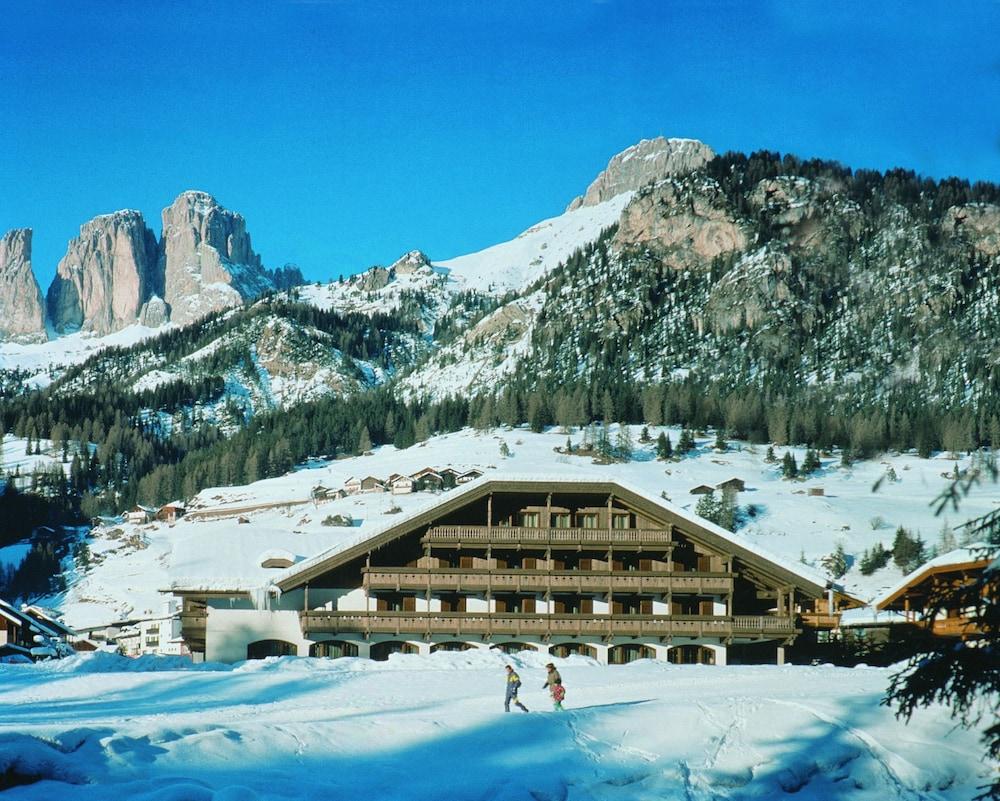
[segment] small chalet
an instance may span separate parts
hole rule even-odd
[[[725,491],[728,490],[735,492],[741,492],[745,491],[745,484],[744,480],[734,477],[733,477],[717,485],[717,489]]]
[[[476,469],[472,469],[458,475],[455,483],[460,485],[474,480],[483,476],[483,471]]]
[[[350,495],[357,494],[361,488],[361,479],[353,476],[345,480],[344,487],[345,491]]]
[[[443,480],[441,475],[433,468],[427,467],[410,476],[414,482],[414,491],[429,490],[440,490],[443,486]]]
[[[388,482],[389,488],[393,495],[404,494],[409,494],[413,492],[415,481],[409,476],[398,474],[394,474],[389,477]]]
[[[160,507],[156,514],[156,519],[162,521],[170,523],[174,522],[185,514],[186,508],[181,502],[176,501]]]
[[[368,476],[360,480],[360,493],[364,494],[371,493],[381,493],[386,491],[386,483],[382,480],[373,476]]]
[[[889,610],[902,613],[905,622],[925,627],[935,636],[959,638],[963,640],[978,638],[982,633],[968,617],[968,610],[941,603],[942,596],[951,591],[979,580],[991,560],[985,555],[989,546],[981,543],[956,549],[931,560],[904,577],[901,582],[874,602],[877,610]],[[995,584],[1000,585],[1000,578]]]
[[[137,505],[131,510],[125,513],[125,522],[138,525],[146,524],[150,522],[155,518],[156,510],[148,507]]]
[[[19,611],[6,601],[0,600],[0,659],[11,657],[20,657],[34,659],[66,656],[72,653],[69,640],[78,636],[76,632],[58,621],[47,611],[35,606],[25,606]]]
[[[690,494],[695,495],[706,495],[711,494],[716,490],[712,486],[703,484],[695,487],[690,490]]]
[[[261,568],[280,568],[282,569],[290,567],[295,563],[295,558],[293,554],[283,549],[269,549],[259,556]]]

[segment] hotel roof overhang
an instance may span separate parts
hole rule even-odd
[[[442,517],[493,493],[529,493],[606,494],[649,516],[678,526],[706,546],[730,554],[779,586],[793,587],[811,597],[819,597],[832,589],[852,603],[862,604],[817,574],[794,567],[779,558],[765,553],[755,545],[732,533],[641,490],[615,479],[571,479],[563,477],[491,477],[470,482],[450,492],[435,505],[423,508],[351,545],[332,548],[298,564],[275,577],[272,584],[285,592],[307,584],[327,572],[378,549],[423,526],[429,526]]]

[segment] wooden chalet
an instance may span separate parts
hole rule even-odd
[[[124,514],[125,522],[138,525],[149,523],[155,518],[156,510],[148,507],[138,505]]]
[[[695,487],[690,490],[690,494],[695,495],[707,495],[711,494],[716,490],[712,486],[703,484]]]
[[[476,469],[471,469],[463,473],[459,474],[455,480],[457,485],[464,484],[479,478],[483,476],[483,471]]]
[[[743,479],[733,477],[717,485],[717,489],[724,491],[729,490],[733,492],[741,492],[745,491],[745,483]]]
[[[929,561],[906,576],[900,583],[876,600],[875,606],[879,611],[888,610],[902,613],[904,623],[923,626],[936,636],[969,639],[978,638],[981,634],[969,617],[968,610],[941,601],[949,591],[972,583],[980,577],[991,560],[984,555],[987,551],[987,545],[973,546],[957,549]]]
[[[68,655],[71,651],[68,641],[79,636],[73,629],[64,625],[44,609],[34,606],[24,606],[19,610],[6,601],[0,600],[0,658],[19,657],[34,659]]]
[[[400,474],[393,474],[388,479],[387,484],[392,494],[409,494],[413,492],[415,483],[414,479],[409,476]]]
[[[184,516],[186,509],[184,505],[179,502],[173,502],[160,507],[157,511],[155,516],[156,520],[172,523]]]
[[[351,476],[344,482],[344,489],[347,494],[356,494],[360,491],[361,485],[361,478]]]
[[[414,482],[414,491],[433,490],[441,490],[444,485],[444,481],[439,472],[432,468],[428,467],[410,475]]]
[[[378,493],[385,492],[387,488],[385,481],[373,476],[367,476],[360,480],[359,489],[358,491],[363,494],[372,493]]]
[[[497,647],[507,651],[530,649],[557,655],[584,653],[615,664],[643,657],[725,665],[729,647],[767,642],[781,650],[808,627],[828,624],[840,608],[858,603],[799,565],[775,563],[727,532],[656,497],[614,481],[509,479],[493,478],[457,488],[436,504],[378,529],[365,539],[333,548],[275,575],[269,586],[255,591],[191,587],[170,590],[183,599],[183,637],[199,658],[222,662],[279,654],[386,658],[390,653]]]

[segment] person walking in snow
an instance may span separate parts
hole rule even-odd
[[[549,689],[551,692],[551,687],[557,683],[561,683],[561,676],[553,663],[549,663],[546,665],[547,671],[546,682],[543,685],[543,689]]]
[[[511,702],[524,712],[530,711],[519,701],[517,692],[521,685],[521,681],[519,676],[512,666],[508,665],[505,667],[507,674],[505,702],[505,712],[509,712]]]
[[[543,685],[543,689],[548,689],[553,700],[554,709],[558,710],[562,710],[561,702],[565,696],[565,690],[562,685],[561,677],[553,662],[546,665],[547,671],[546,679]]]
[[[553,707],[554,711],[564,711],[562,703],[565,697],[565,689],[562,684],[561,679],[557,679],[555,684],[551,686],[550,690],[553,703]]]

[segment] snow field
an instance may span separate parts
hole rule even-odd
[[[553,713],[543,686],[545,655],[473,652],[394,657],[387,662],[286,658],[178,670],[179,659],[128,659],[102,654],[31,666],[0,666],[0,776],[43,779],[8,790],[4,799],[103,799],[114,797],[153,801],[322,798],[613,801],[620,799],[844,799],[956,801],[970,798],[987,775],[976,733],[953,729],[945,709],[921,711],[907,727],[878,705],[890,672],[884,669],[774,666],[713,668],[642,661],[619,667],[600,666],[580,656],[556,661],[568,689],[565,713]],[[504,663],[514,663],[523,681],[520,697],[533,713],[503,713]]]

